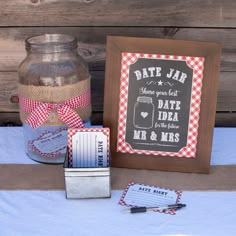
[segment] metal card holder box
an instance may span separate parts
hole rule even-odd
[[[111,197],[111,186],[110,171],[110,167],[106,167],[84,168],[73,168],[69,167],[68,152],[67,152],[64,165],[65,186],[66,196],[67,199],[74,199],[97,198],[107,198]]]

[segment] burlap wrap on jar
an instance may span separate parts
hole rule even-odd
[[[42,86],[26,85],[18,84],[18,93],[20,102],[20,118],[23,123],[28,123],[27,119],[30,115],[29,110],[33,110],[33,106],[32,103],[43,102],[41,103],[54,104],[60,105],[74,98],[79,98],[75,101],[77,102],[73,101],[73,106],[68,105],[73,111],[77,113],[80,118],[84,121],[90,118],[91,114],[90,88],[90,78],[73,84],[55,87],[49,86]],[[55,126],[68,125],[60,119],[58,115],[57,108],[52,108],[48,117],[44,121],[41,125],[46,126]],[[76,101],[82,99],[87,100],[81,103]]]

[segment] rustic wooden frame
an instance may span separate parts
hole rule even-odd
[[[111,157],[112,161],[111,165],[114,167],[142,169],[148,169],[166,171],[209,173],[213,131],[215,119],[216,105],[216,101],[218,86],[218,77],[220,65],[221,43],[192,41],[166,39],[144,38],[129,37],[107,36],[105,93],[104,98],[104,111],[103,122],[104,126],[110,128],[111,140]],[[122,153],[116,151],[117,139],[117,134],[119,107],[120,84],[121,66],[121,52],[130,52],[136,53],[138,52],[170,55],[189,56],[204,57],[205,60],[204,65],[202,91],[200,110],[200,115],[196,151],[196,158],[172,157],[170,156],[160,157],[149,155]]]

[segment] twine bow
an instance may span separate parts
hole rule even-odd
[[[36,101],[19,95],[19,99],[20,109],[25,112],[30,113],[30,114],[24,122],[28,123],[31,127],[36,128],[43,124],[48,118],[52,109],[56,109],[59,118],[70,127],[73,128],[79,128],[79,127],[83,128],[84,126],[83,122],[79,115],[72,109],[75,108],[83,108],[89,105],[90,105],[90,92],[88,91],[78,96],[74,97],[59,104],[57,103],[52,103]]]

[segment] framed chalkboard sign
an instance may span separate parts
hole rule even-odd
[[[187,172],[209,173],[212,139],[215,117],[218,75],[220,64],[221,45],[217,43],[163,39],[138,38],[130,37],[115,37],[109,36],[107,42],[106,71],[103,124],[111,129],[111,148],[112,166],[119,167]]]

